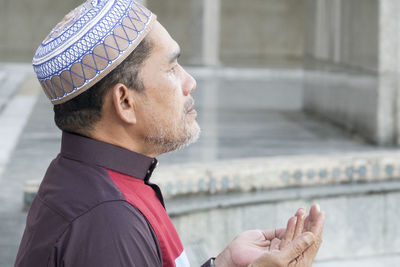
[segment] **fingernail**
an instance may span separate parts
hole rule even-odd
[[[300,211],[301,219],[304,219],[306,215],[306,208],[301,208]]]
[[[303,213],[304,215],[305,211],[305,208],[299,208],[296,214],[297,215],[302,214]]]
[[[320,205],[318,204],[316,204],[316,208],[319,213],[320,211]]]
[[[306,241],[307,245],[312,245],[310,244],[314,243],[314,235],[310,233],[305,233],[305,243]]]
[[[297,217],[296,216],[292,217],[294,218],[294,223],[297,223]]]

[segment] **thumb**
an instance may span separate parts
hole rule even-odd
[[[282,258],[283,258],[289,262],[293,261],[295,259],[299,256],[309,247],[315,242],[315,237],[313,233],[309,232],[305,232],[296,238],[285,247],[281,252]]]

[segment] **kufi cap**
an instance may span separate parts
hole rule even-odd
[[[62,21],[58,23],[37,49],[33,59],[33,68],[44,91],[53,104],[63,103],[84,92],[109,73],[125,59],[139,44],[150,30],[156,16],[149,10],[133,0],[89,0],[68,13]]]

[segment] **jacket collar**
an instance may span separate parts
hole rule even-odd
[[[72,133],[64,132],[62,134],[61,155],[71,159],[99,166],[119,172],[148,182],[155,168],[158,164],[157,158],[151,158],[133,151],[100,141]]]

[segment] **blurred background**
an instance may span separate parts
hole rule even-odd
[[[149,0],[141,2],[151,9],[182,48],[181,64],[196,78],[198,85],[194,95],[202,135],[197,143],[183,150],[160,156],[160,165],[152,179],[161,186],[167,200],[167,210],[171,216],[194,266],[198,266],[210,256],[216,256],[235,235],[247,229],[283,227],[297,208],[319,203],[326,212],[326,225],[323,244],[314,267],[342,266],[385,267],[400,266],[400,153],[398,147],[400,143],[400,2],[396,0]],[[0,267],[12,266],[25,225],[26,213],[49,163],[59,152],[61,132],[54,126],[51,105],[42,92],[30,65],[35,49],[59,20],[82,1],[36,0],[0,0]]]

